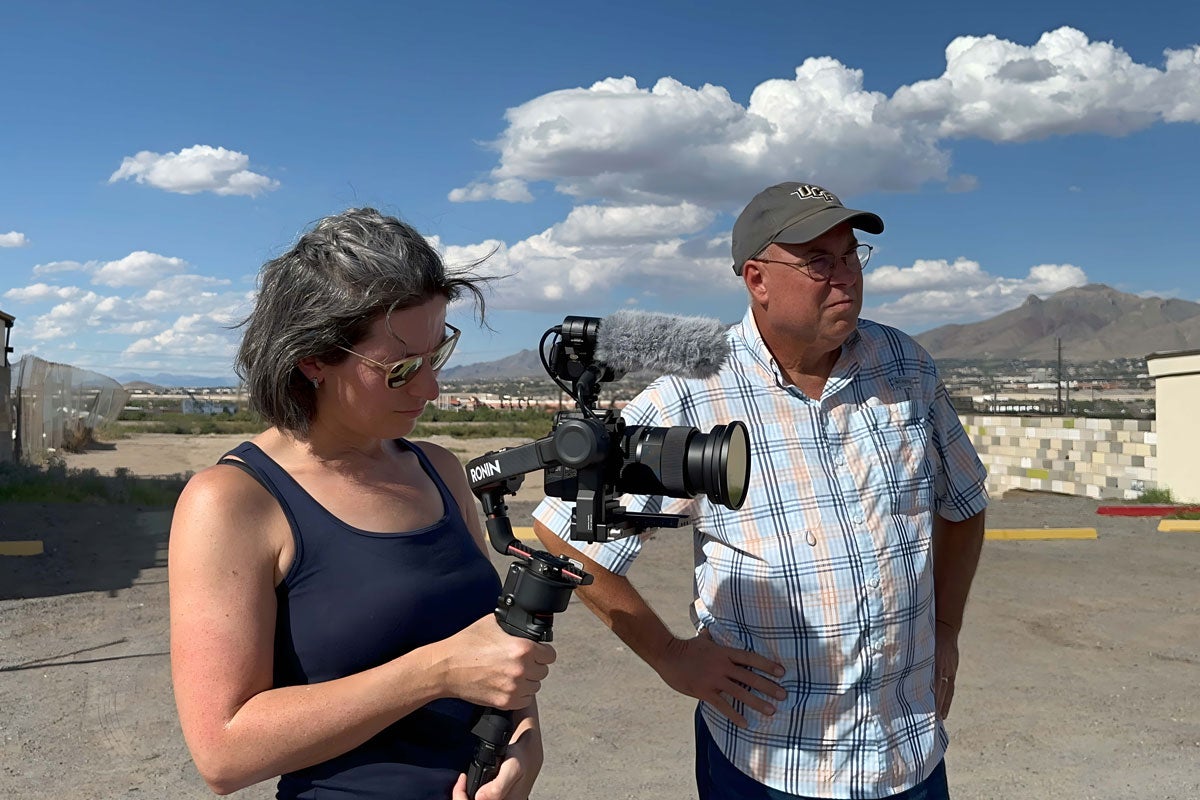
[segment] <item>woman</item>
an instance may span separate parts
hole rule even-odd
[[[448,302],[468,290],[484,308],[480,290],[468,275],[447,273],[439,256],[415,230],[366,207],[323,219],[287,253],[265,264],[237,360],[255,408],[273,427],[190,479],[176,506],[170,537],[169,566],[173,681],[183,732],[199,771],[214,792],[224,794],[279,775],[279,798],[466,798],[465,773],[476,742],[470,731],[475,704],[515,710],[512,742],[497,778],[479,789],[479,800],[526,799],[543,758],[534,696],[556,655],[550,646],[503,633],[491,613],[500,590],[462,467],[445,448],[405,440],[425,406],[439,395],[437,373],[457,343],[458,331],[444,322]]]

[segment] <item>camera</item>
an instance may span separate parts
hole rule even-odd
[[[619,358],[606,361],[596,356],[598,347],[603,341],[604,319],[571,315],[543,335],[540,350],[543,365],[552,380],[575,401],[576,409],[556,413],[549,435],[527,445],[492,452],[468,462],[467,472],[472,491],[482,500],[487,516],[489,500],[494,504],[497,492],[514,494],[524,473],[543,470],[546,495],[574,503],[570,539],[585,542],[606,542],[653,527],[682,527],[689,519],[679,515],[630,513],[619,502],[623,493],[688,498],[705,495],[713,502],[737,510],[745,501],[750,468],[749,441],[746,425],[739,421],[713,427],[707,434],[688,426],[659,427],[627,425],[615,410],[596,409],[602,383],[621,379],[627,373]]]

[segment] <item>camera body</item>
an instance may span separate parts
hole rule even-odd
[[[611,410],[599,417],[589,416],[581,412],[561,412],[556,418],[551,436],[554,441],[557,463],[545,469],[544,486],[546,495],[574,503],[570,539],[584,542],[603,542],[629,535],[650,527],[679,527],[687,523],[687,518],[676,515],[630,513],[618,501],[622,493],[656,494],[655,488],[662,485],[648,480],[644,486],[626,478],[626,473],[637,467],[636,448],[627,431],[624,421]]]
[[[739,422],[716,427],[708,435],[688,426],[664,427],[630,426],[611,409],[598,416],[579,412],[559,412],[551,434],[558,463],[545,468],[544,494],[574,503],[570,539],[585,542],[604,542],[655,527],[680,527],[689,523],[687,516],[628,512],[618,499],[625,494],[694,497],[702,493],[731,507],[740,507],[745,489],[731,491],[728,468],[731,457],[736,471],[740,464],[748,465],[744,426]]]
[[[542,469],[546,495],[574,503],[570,539],[585,542],[605,542],[655,527],[681,527],[689,522],[687,516],[628,512],[619,502],[622,494],[692,497],[702,494],[730,508],[739,508],[744,501],[749,474],[749,440],[745,425],[739,421],[714,427],[707,435],[689,426],[660,427],[627,425],[616,411],[595,409],[602,384],[623,377],[625,373],[595,358],[601,319],[571,316],[543,336],[542,361],[549,375],[576,403],[576,410],[558,412],[548,435],[528,445],[488,453],[467,464],[468,478],[474,493],[484,502],[485,515],[496,504],[498,493],[516,493],[522,474]],[[547,358],[544,345],[551,335],[556,337]]]

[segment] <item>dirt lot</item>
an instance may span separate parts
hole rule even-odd
[[[956,800],[1200,799],[1200,534],[1156,532],[1156,520],[1097,516],[1094,500],[1024,493],[993,500],[988,527],[1096,527],[1100,538],[1089,541],[988,541],[968,612],[956,703],[948,723],[952,741],[947,763]],[[10,503],[0,507],[0,540],[42,539],[47,553],[34,557],[0,557],[0,797],[27,800],[119,798],[183,799],[210,796],[191,765],[175,720],[168,673],[165,554],[169,509]],[[694,799],[691,774],[691,701],[674,694],[578,603],[555,619],[558,662],[539,697],[546,731],[546,764],[535,795],[542,800],[576,797]],[[198,470],[236,443],[239,437],[140,436],[70,458],[69,465],[156,475]],[[630,575],[676,632],[687,631],[686,605],[690,597],[690,535],[685,531],[660,533]],[[512,506],[514,522],[522,525],[541,490],[533,474]],[[466,458],[504,443],[474,441],[451,444]],[[273,797],[269,783],[233,795],[244,800]]]

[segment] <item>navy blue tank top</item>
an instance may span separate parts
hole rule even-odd
[[[501,588],[496,571],[469,532],[456,501],[421,450],[402,439],[396,444],[413,452],[439,492],[444,513],[435,524],[417,530],[393,533],[370,533],[343,523],[310,496],[291,476],[254,444],[245,442],[228,453],[242,459],[278,501],[290,523],[296,548],[292,565],[276,591],[278,605],[274,651],[274,686],[315,684],[373,668],[421,646],[447,638],[492,611]],[[442,698],[417,709],[355,749],[320,764],[280,776],[277,793],[279,800],[427,800],[449,798],[458,774],[467,770],[476,740],[470,733],[476,707],[457,698]]]

